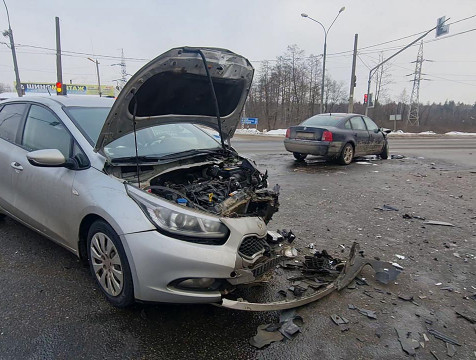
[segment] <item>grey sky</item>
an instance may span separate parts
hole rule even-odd
[[[308,54],[322,54],[324,35],[319,25],[299,15],[304,12],[328,26],[342,6],[346,7],[329,33],[327,71],[336,80],[343,81],[348,92],[352,57],[350,53],[335,55],[331,54],[352,50],[354,34],[359,33],[359,47],[368,46],[420,32],[435,26],[437,17],[445,15],[455,21],[476,14],[476,0],[294,0],[244,0],[240,1],[208,0],[137,0],[133,1],[111,0],[7,0],[16,44],[55,48],[54,16],[60,16],[63,50],[119,56],[122,47],[126,57],[150,59],[170,48],[183,45],[224,47],[247,57],[258,70],[262,59],[272,60],[284,53],[288,45],[296,44]],[[427,43],[424,47],[424,57],[435,61],[423,63],[423,71],[431,81],[422,82],[420,101],[443,102],[447,99],[473,104],[476,100],[476,30],[465,34]],[[18,58],[21,80],[25,82],[56,82],[55,52],[18,46]],[[410,77],[405,76],[413,71],[418,48],[414,46],[393,60],[391,94],[395,100],[405,87],[409,96],[411,91]],[[96,84],[95,65],[81,55],[63,56],[64,82]],[[14,76],[10,50],[0,43],[0,82],[13,84]],[[109,65],[120,62],[116,59],[99,58],[102,83],[112,85],[114,79],[120,78],[120,68]],[[412,39],[400,41],[363,50],[360,58],[368,65],[373,65],[378,57],[378,49],[404,45]],[[357,64],[357,87],[355,91],[356,100],[361,100],[366,89],[368,70],[360,59]],[[450,35],[476,28],[476,17],[450,26]],[[147,61],[139,60],[127,60],[127,71],[132,74]],[[4,7],[0,5],[0,30],[8,28]],[[436,36],[432,32],[424,40],[434,40]],[[385,57],[389,56],[396,50],[386,50]]]

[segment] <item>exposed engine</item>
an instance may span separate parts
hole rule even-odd
[[[277,185],[271,190],[267,190],[267,173],[263,174],[247,159],[233,160],[232,162],[226,161],[211,165],[207,164],[190,168],[178,169],[158,175],[150,180],[150,185],[144,189],[156,195],[184,206],[195,208],[223,216],[261,216],[266,223],[270,220],[272,216],[278,209],[279,186]]]

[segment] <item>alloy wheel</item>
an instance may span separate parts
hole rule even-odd
[[[92,266],[96,277],[99,283],[105,292],[112,296],[118,296],[122,291],[124,283],[124,277],[122,263],[118,252],[112,240],[105,234],[101,232],[97,232],[91,239],[90,248],[90,254]]]
[[[343,157],[346,164],[348,164],[352,161],[353,155],[353,150],[352,146],[349,145],[344,148],[344,152]]]

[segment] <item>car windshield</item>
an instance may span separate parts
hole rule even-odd
[[[335,126],[342,120],[342,116],[324,115],[317,115],[308,119],[301,123],[301,125],[312,126]]]
[[[190,123],[183,123],[179,124],[169,124],[159,125],[143,129],[137,131],[138,156],[142,156],[159,157],[171,154],[185,152],[192,150],[211,150],[220,149],[220,143],[205,131]],[[74,107],[67,108],[67,112],[79,128],[92,144],[96,143],[110,108],[97,108]],[[113,159],[125,157],[136,157],[134,134],[130,133],[112,142],[104,149],[106,154]]]

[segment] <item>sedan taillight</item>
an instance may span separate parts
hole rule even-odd
[[[333,136],[332,132],[325,130],[322,135],[322,136],[321,140],[323,141],[327,141],[332,142],[333,140]]]
[[[289,127],[286,131],[286,133],[285,137],[288,138],[290,137],[290,129]]]

